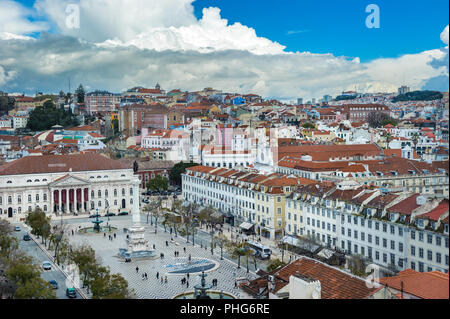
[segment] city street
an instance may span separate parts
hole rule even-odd
[[[25,225],[21,223],[17,223],[12,226],[20,226],[22,231],[16,231],[12,234],[18,239],[19,243],[19,248],[25,252],[28,255],[33,258],[36,264],[42,267],[42,263],[45,261],[51,261],[48,257],[39,247],[33,240],[27,241],[23,241],[23,236],[28,232]],[[55,290],[58,299],[68,299],[65,293],[66,291],[66,278],[64,274],[52,263],[52,270],[42,270],[42,278],[47,281],[54,280],[58,283],[58,289]]]

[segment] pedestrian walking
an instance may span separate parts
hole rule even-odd
[[[147,281],[148,277],[148,276],[146,272],[145,273],[145,278]]]
[[[184,251],[185,254],[186,252],[186,247],[183,247]]]
[[[104,233],[104,238],[106,238],[106,233]]]
[[[114,240],[116,237],[116,233],[114,233]]]
[[[190,276],[188,272],[187,274],[187,279],[188,281]]]
[[[187,282],[186,285],[187,283],[187,288],[189,288],[189,281],[187,281]]]
[[[145,274],[142,274],[142,280],[145,280]]]
[[[136,271],[138,274],[139,271],[139,267],[137,265],[136,267]]]
[[[168,241],[166,241],[166,246],[169,246]]]
[[[156,247],[154,243],[153,245],[153,249],[156,249]]]
[[[156,278],[159,279],[159,272],[156,273]]]
[[[165,283],[168,283],[168,278],[169,277],[165,276]]]
[[[161,277],[161,281],[160,279],[161,284],[162,284],[164,280],[162,276]]]

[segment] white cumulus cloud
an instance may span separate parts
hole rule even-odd
[[[14,1],[6,0],[0,0],[0,36],[2,39],[11,38],[16,38],[21,35],[36,32],[47,30],[48,26],[45,22],[37,21],[32,22],[28,19],[33,13],[33,11],[23,6],[19,3]]]

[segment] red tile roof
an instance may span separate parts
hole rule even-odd
[[[358,277],[346,273],[333,267],[312,259],[303,257],[295,261],[282,268],[274,273],[274,276],[281,278],[285,283],[276,284],[276,291],[285,286],[289,281],[289,277],[295,275],[307,276],[308,277],[315,280],[319,280],[321,284],[321,299],[366,299],[375,293],[379,289],[373,288],[368,288],[365,281]]]
[[[423,299],[449,299],[449,275],[438,271],[422,273],[409,269],[401,272],[396,276],[383,278],[380,278],[380,283],[388,286],[397,290],[401,290],[402,288],[401,284],[403,281],[403,291],[407,293]]]
[[[34,174],[68,172],[70,168],[73,171],[92,171],[125,169],[119,162],[98,154],[75,154],[73,155],[59,155],[37,156],[28,156],[5,164],[0,167],[0,175],[11,175]]]

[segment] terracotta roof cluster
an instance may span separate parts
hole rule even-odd
[[[435,271],[422,273],[411,269],[408,269],[400,272],[397,276],[380,278],[380,284],[386,285],[391,288],[395,289],[422,299],[449,299],[449,275],[439,271]]]
[[[98,154],[91,153],[89,154],[59,155],[35,156],[28,156],[5,164],[0,167],[0,175],[14,175],[35,174],[52,173],[67,172],[71,169],[74,171],[89,171],[112,170],[124,169],[125,167],[119,162]]]
[[[245,291],[246,286],[251,289],[246,290],[250,292],[256,290],[254,286],[258,288],[262,288],[269,285],[269,275],[274,281],[274,288],[269,292],[275,293],[284,287],[289,284],[290,277],[294,276],[311,281],[320,281],[321,287],[321,299],[366,299],[372,296],[379,289],[375,288],[368,288],[364,279],[355,276],[344,272],[321,262],[305,257],[301,258],[281,268],[255,280],[251,281],[242,287]]]

